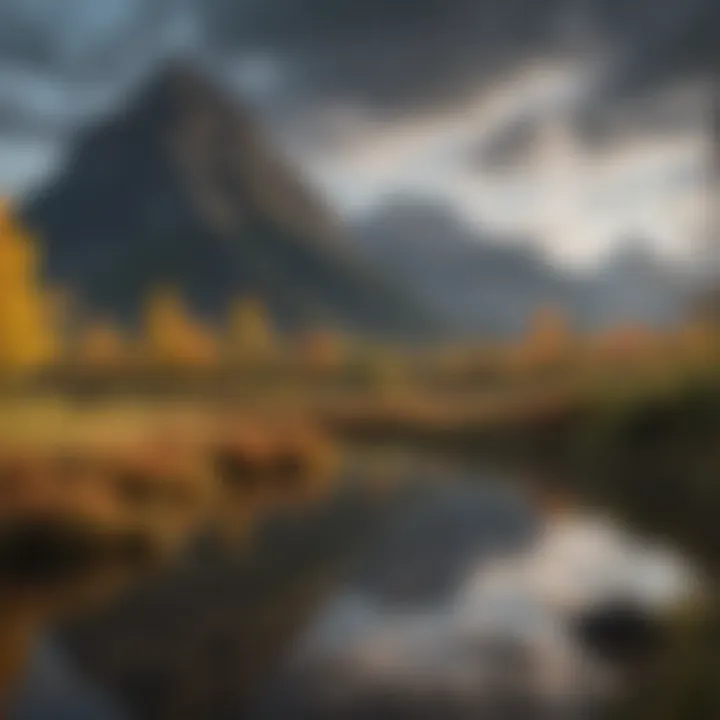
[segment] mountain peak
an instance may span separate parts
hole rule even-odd
[[[224,111],[237,117],[245,114],[241,104],[227,94],[210,74],[205,72],[188,58],[178,57],[168,61],[147,80],[130,100],[131,107],[136,109],[148,106],[154,108],[159,106],[177,112],[194,107],[202,107],[206,110]]]
[[[286,164],[239,101],[186,61],[177,60],[165,67],[128,99],[121,112],[80,134],[72,159],[54,182],[44,188],[25,208],[26,221],[45,242],[49,279],[75,289],[92,311],[116,319],[138,320],[145,299],[159,283],[178,286],[193,307],[209,318],[220,318],[233,298],[249,294],[262,298],[279,324],[291,330],[320,323],[351,330],[388,332],[418,323],[411,303],[382,283],[352,255],[332,213],[304,185],[291,166]]]

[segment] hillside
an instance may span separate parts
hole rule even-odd
[[[26,203],[25,220],[46,246],[48,278],[71,288],[90,312],[136,323],[147,295],[159,284],[177,285],[197,311],[210,320],[219,318],[232,298],[249,294],[264,300],[280,328],[293,330],[322,325],[374,335],[422,334],[429,327],[423,313],[406,296],[378,277],[378,272],[355,257],[333,217],[274,152],[250,115],[199,73],[183,64],[173,64],[137,91],[122,111],[80,134],[61,174]]]

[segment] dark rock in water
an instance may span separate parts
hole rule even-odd
[[[661,647],[663,636],[661,625],[647,610],[630,601],[614,601],[597,607],[588,611],[575,620],[575,628],[577,635],[590,652],[611,663],[622,664],[642,662],[652,658]]]
[[[64,171],[25,205],[25,221],[46,245],[48,278],[72,289],[93,312],[123,321],[137,321],[148,293],[161,283],[176,286],[198,312],[210,320],[223,316],[231,299],[249,294],[265,302],[277,324],[286,329],[326,326],[377,334],[422,334],[430,328],[426,316],[411,300],[378,277],[378,272],[354,256],[332,214],[304,186],[295,174],[274,154],[253,120],[218,88],[190,67],[175,63],[131,98],[124,111],[80,135]]]

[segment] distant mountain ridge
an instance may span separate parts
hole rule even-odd
[[[454,333],[459,336],[502,338],[524,333],[534,312],[542,306],[553,306],[563,310],[578,329],[594,330],[625,323],[640,323],[653,327],[667,326],[681,316],[688,290],[655,256],[645,244],[633,241],[623,246],[599,268],[582,274],[565,271],[547,261],[532,245],[509,238],[496,238],[464,223],[445,205],[412,198],[400,197],[388,202],[384,208],[354,229],[362,249],[374,262],[381,263],[409,288],[413,288],[428,306],[448,319]]]
[[[548,264],[528,246],[494,242],[464,224],[446,206],[400,197],[386,206],[384,210],[357,227],[355,233],[365,253],[376,262],[381,262],[409,287],[416,288],[422,299],[450,320],[455,334],[497,338],[516,335],[524,331],[528,318],[539,304],[568,305],[573,289],[572,283]]]
[[[214,320],[222,316],[232,298],[251,295],[264,301],[280,328],[291,331],[320,325],[374,335],[423,334],[433,324],[414,301],[382,279],[371,265],[356,257],[331,213],[308,192],[289,167],[277,157],[249,114],[193,68],[174,62],[132,97],[122,112],[80,134],[69,162],[59,176],[29,200],[23,211],[25,221],[45,244],[47,277],[71,288],[91,312],[134,323],[139,319],[146,296],[159,284],[174,284],[201,315]]]

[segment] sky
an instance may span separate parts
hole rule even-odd
[[[441,200],[481,234],[534,241],[557,262],[579,266],[592,264],[630,237],[646,237],[658,251],[672,258],[689,258],[708,232],[708,89],[719,55],[710,28],[720,21],[720,9],[714,0],[343,0],[0,0],[0,192],[20,198],[45,181],[61,163],[73,135],[95,117],[114,110],[128,91],[173,56],[190,57],[252,106],[277,144],[334,209],[350,222],[365,218],[402,194]]]

